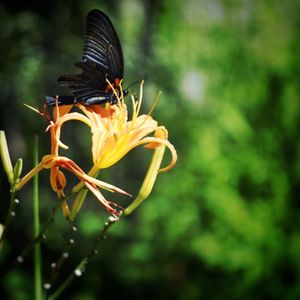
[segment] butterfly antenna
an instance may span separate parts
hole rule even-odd
[[[140,80],[137,80],[129,84],[126,88],[126,90],[127,90],[134,85],[140,83],[141,81],[145,81],[146,80],[148,76],[145,76],[144,79]]]

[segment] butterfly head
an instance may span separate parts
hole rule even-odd
[[[119,87],[118,87],[116,91],[118,93],[118,97],[117,97],[115,93],[113,92],[110,93],[110,98],[109,100],[110,104],[114,104],[118,103],[118,98],[119,97],[121,97],[121,91]],[[129,94],[129,90],[127,89],[123,89],[122,92],[123,97],[127,96]]]

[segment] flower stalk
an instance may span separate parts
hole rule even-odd
[[[112,225],[119,221],[119,217],[116,217],[110,216],[103,226],[102,230],[100,230],[98,234],[95,238],[94,242],[84,258],[82,259],[73,271],[66,279],[57,289],[53,294],[48,297],[48,300],[54,300],[58,298],[62,293],[73,281],[76,277],[80,277],[82,275],[82,271],[87,264],[90,258],[97,254],[97,248],[101,240],[104,240],[107,232]]]
[[[8,148],[6,139],[5,132],[1,130],[0,133],[0,154],[4,169],[7,175],[8,180],[10,184],[10,202],[4,225],[1,224],[0,241],[0,250],[2,250],[4,242],[9,226],[14,218],[16,214],[15,209],[19,202],[15,197],[16,193],[16,185],[19,180],[19,176],[22,170],[22,159],[18,159],[18,160],[14,168],[12,166],[11,160]]]
[[[42,300],[42,270],[41,259],[42,261],[41,254],[41,247],[40,242],[36,242],[34,246],[34,300]],[[38,173],[36,173],[33,182],[33,216],[34,232],[34,236],[38,236],[40,231],[39,207],[39,186]],[[33,165],[36,165],[38,162],[38,136],[35,136],[34,143],[34,152]]]
[[[10,203],[8,211],[6,217],[4,225],[1,226],[3,226],[2,233],[0,236],[0,251],[2,250],[7,233],[9,227],[16,214],[15,213],[15,209],[18,204],[19,204],[19,199],[18,201],[15,197],[15,191],[14,187],[11,187],[10,192]]]
[[[89,189],[82,189],[78,191],[73,204],[71,210],[69,218],[73,221],[80,210],[83,204],[87,194],[88,190]]]

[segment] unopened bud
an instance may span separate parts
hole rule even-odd
[[[14,180],[13,170],[11,161],[7,144],[5,133],[4,131],[0,131],[0,152],[3,165],[5,171],[8,177],[9,182],[12,184]]]
[[[14,181],[16,182],[19,178],[21,174],[23,165],[23,160],[20,158],[19,158],[16,163],[14,167],[13,174],[14,172]]]
[[[0,223],[0,239],[1,239],[4,229],[4,225]]]

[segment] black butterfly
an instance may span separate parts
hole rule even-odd
[[[62,85],[67,86],[72,96],[58,96],[58,105],[66,105],[80,103],[84,105],[102,104],[108,102],[114,105],[118,100],[106,80],[110,82],[118,93],[120,93],[120,80],[123,79],[124,66],[122,49],[116,32],[110,20],[106,14],[98,10],[94,9],[88,13],[86,20],[85,41],[81,62],[77,62],[74,64],[82,70],[80,74],[64,74],[58,78],[58,82]],[[46,96],[46,101],[50,106],[54,106],[56,102],[56,97]],[[128,90],[123,90],[124,95],[128,94]]]

